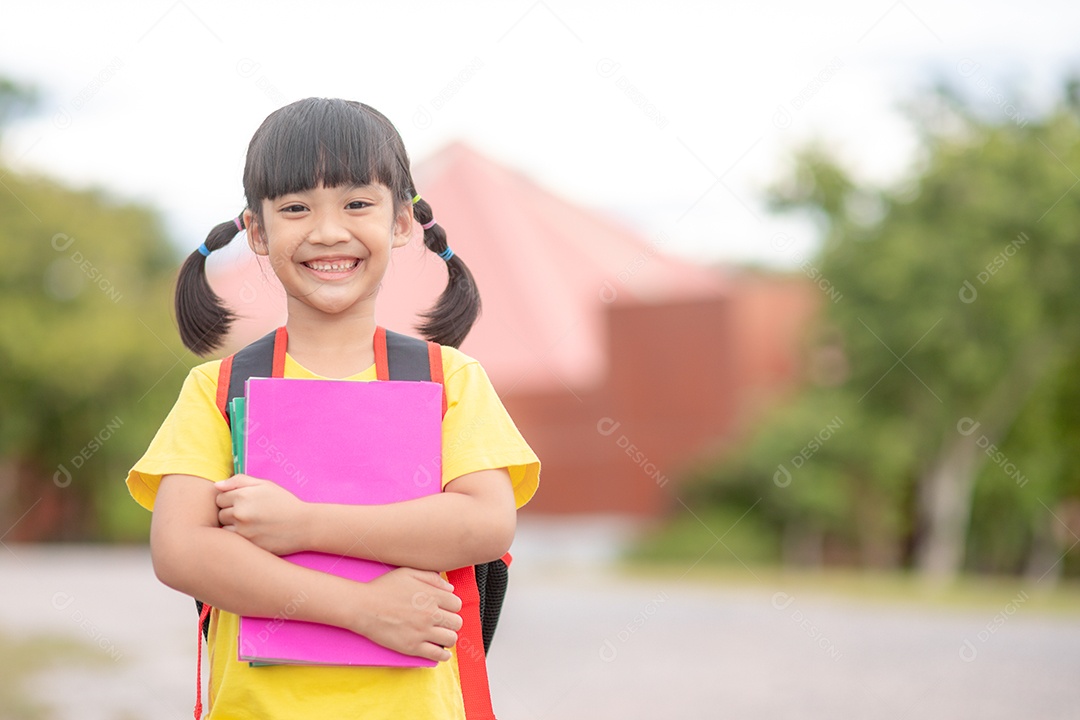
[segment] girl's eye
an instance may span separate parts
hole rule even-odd
[[[302,205],[297,204],[293,204],[282,208],[282,212],[289,213],[297,213],[306,211],[306,208]]]
[[[366,201],[356,200],[351,202],[347,205],[347,209],[355,209],[353,210],[362,209],[367,207],[370,205]]]

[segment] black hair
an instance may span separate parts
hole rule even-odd
[[[262,201],[323,186],[382,184],[390,189],[396,213],[412,202],[417,193],[411,175],[409,158],[399,133],[385,115],[362,103],[337,99],[309,98],[283,107],[266,118],[250,141],[243,178],[247,206],[260,221]],[[182,265],[176,287],[176,314],[182,342],[192,351],[203,356],[219,347],[236,317],[213,292],[205,277],[205,255],[197,249]],[[455,254],[447,261],[448,283],[433,308],[425,313],[417,329],[428,340],[458,348],[479,316],[481,303],[475,280],[464,262]],[[213,228],[204,243],[210,251],[226,246],[240,230],[232,219]],[[437,223],[424,231],[424,245],[438,254],[447,249],[446,233]],[[422,198],[412,206],[415,219],[422,224],[432,221],[432,208]]]
[[[459,348],[478,317],[481,309],[481,301],[478,288],[469,269],[455,252],[446,262],[448,273],[448,282],[433,308],[422,314],[423,321],[417,328],[426,339],[445,345]],[[440,254],[448,249],[445,230],[436,223],[424,231],[424,244],[432,252]],[[414,216],[420,224],[429,223],[433,218],[431,207],[422,197],[414,206]]]
[[[240,231],[240,222],[231,220],[219,224],[210,231],[204,243],[207,253],[197,250],[187,257],[180,269],[177,280],[175,295],[175,312],[182,341],[187,348],[198,355],[206,355],[219,347],[236,317],[234,313],[227,308],[208,283],[205,270],[205,265],[207,254],[228,244]]]

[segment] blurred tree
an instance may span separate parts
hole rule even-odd
[[[118,202],[94,191],[75,191],[47,179],[23,176],[0,166],[0,301],[4,313],[0,329],[0,535],[5,539],[71,539],[138,534],[145,531],[145,518],[125,511],[115,502],[126,495],[121,480],[132,461],[146,445],[181,383],[187,356],[178,344],[169,314],[172,277],[178,261],[154,212],[144,207]],[[10,81],[0,81],[0,117],[10,105]]]
[[[912,564],[928,576],[947,579],[964,566],[1044,575],[1062,567],[1061,558],[1080,534],[1061,516],[1079,494],[1080,418],[1077,413],[1080,328],[1071,316],[1080,300],[1074,269],[1080,265],[1080,124],[1075,103],[1068,102],[1039,121],[984,117],[950,93],[939,93],[911,113],[923,141],[922,165],[913,181],[885,192],[860,187],[822,147],[808,146],[797,155],[794,173],[772,191],[777,209],[807,212],[819,222],[824,240],[818,266],[822,277],[843,296],[825,308],[813,357],[841,353],[844,376],[812,389],[761,432],[747,450],[709,474],[700,490],[712,503],[720,501],[753,482],[763,500],[755,511],[773,517],[793,548],[820,545],[852,560],[873,565]],[[799,471],[774,479],[774,472],[796,460]],[[995,519],[971,517],[975,501]]]

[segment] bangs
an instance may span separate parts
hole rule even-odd
[[[244,187],[249,207],[257,212],[263,199],[273,199],[286,194],[311,190],[319,186],[366,185],[378,182],[388,186],[396,201],[410,196],[408,160],[397,131],[383,115],[359,103],[334,99],[311,98],[291,104],[271,114],[255,134],[249,147],[244,176]]]

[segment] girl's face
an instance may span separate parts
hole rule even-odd
[[[374,301],[389,262],[391,249],[406,244],[412,231],[412,216],[408,206],[395,214],[391,191],[384,185],[378,183],[364,186],[320,187],[263,201],[261,224],[250,211],[244,211],[249,243],[254,253],[269,257],[272,267],[288,293],[290,315],[307,308],[323,315],[350,313],[374,313]]]

